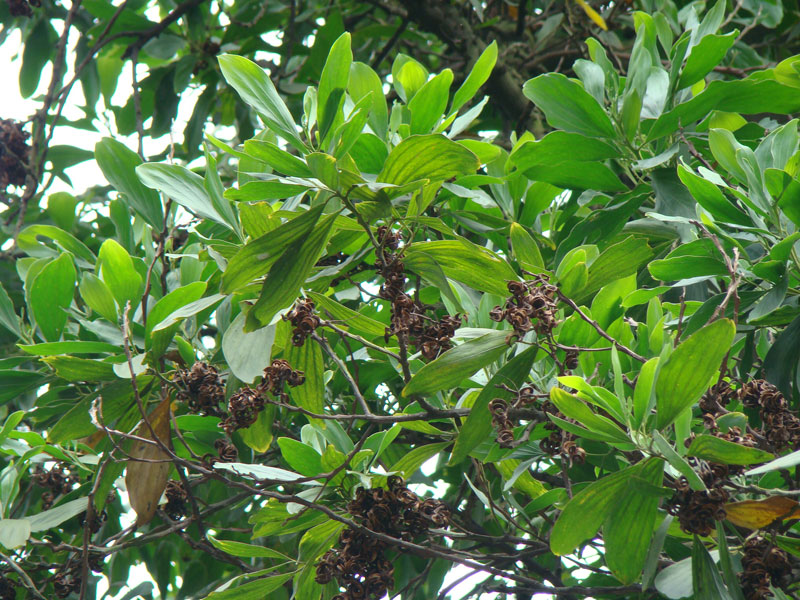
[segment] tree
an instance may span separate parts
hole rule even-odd
[[[800,435],[798,400],[800,168],[797,15],[779,2],[643,3],[532,2],[278,3],[31,2],[12,0],[3,7],[4,39],[22,36],[20,90],[40,106],[27,125],[4,119],[0,128],[0,175],[6,207],[0,295],[3,469],[0,473],[0,598],[74,598],[154,596],[151,584],[130,577],[131,566],[144,564],[163,598],[436,598],[457,597],[662,598],[791,598],[797,595]],[[56,179],[71,186],[70,167],[95,160],[106,181],[74,182],[86,190],[52,191]],[[67,128],[106,133],[93,150],[53,142]],[[182,110],[188,117],[179,143],[170,135]],[[131,94],[115,94],[124,72],[131,73]],[[78,81],[83,95],[83,119],[74,115]]]

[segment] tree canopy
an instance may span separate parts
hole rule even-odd
[[[298,1],[8,0],[0,6],[0,51],[18,43],[19,94],[37,107],[27,121],[0,117],[0,455],[0,600],[70,598],[343,600],[496,598],[789,599],[800,595],[800,416],[800,131],[800,12],[781,0],[695,1]],[[97,166],[95,181],[76,175],[81,164]]]

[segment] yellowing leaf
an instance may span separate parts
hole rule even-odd
[[[800,503],[790,498],[782,496],[774,496],[763,500],[749,500],[725,504],[725,510],[729,521],[738,526],[753,529],[759,529],[767,526],[777,520],[794,519],[800,518]]]
[[[135,460],[129,461],[125,480],[131,506],[137,515],[137,526],[143,525],[151,521],[158,507],[159,501],[167,484],[170,466],[169,457],[160,446],[135,440],[129,455],[134,459],[142,459],[147,462]],[[147,416],[153,431],[164,445],[171,448],[170,411],[170,401],[168,396]],[[143,422],[136,432],[136,436],[149,440],[154,440],[148,424]]]
[[[599,27],[605,31],[609,30],[608,29],[607,25],[602,16],[596,11],[584,0],[575,0],[577,4],[581,7],[589,18]]]

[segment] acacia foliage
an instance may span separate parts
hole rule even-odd
[[[792,410],[797,400],[799,170],[799,58],[790,57],[755,70],[733,65],[745,48],[734,15],[718,4],[628,15],[635,37],[622,75],[616,48],[590,37],[572,75],[549,71],[526,80],[519,90],[541,117],[540,134],[483,136],[484,87],[498,69],[498,43],[486,44],[461,78],[398,52],[391,63],[391,82],[355,56],[354,36],[344,33],[328,37],[314,86],[305,86],[300,102],[288,102],[263,67],[236,53],[222,53],[213,67],[238,107],[238,139],[206,137],[200,166],[189,168],[190,148],[145,160],[118,140],[103,138],[92,155],[118,196],[104,207],[63,194],[50,194],[46,210],[33,210],[45,165],[34,146],[19,199],[13,256],[17,276],[0,295],[0,321],[12,343],[2,359],[0,396],[9,408],[0,435],[7,462],[0,478],[0,539],[8,569],[0,580],[7,597],[94,597],[100,572],[115,595],[127,582],[130,565],[145,563],[163,598],[281,598],[444,597],[454,567],[479,572],[474,594],[697,598],[791,597],[798,548],[796,486],[800,422]],[[761,27],[777,26],[774,4],[756,7]],[[192,2],[175,9],[191,26]]]

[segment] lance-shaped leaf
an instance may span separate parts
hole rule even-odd
[[[327,242],[337,215],[332,213],[324,218],[307,237],[297,240],[287,248],[281,256],[272,266],[265,280],[260,298],[248,313],[246,331],[251,331],[269,323],[278,311],[289,306],[297,296],[301,286],[303,285]]]
[[[756,464],[766,462],[774,458],[773,454],[756,448],[744,446],[712,435],[704,434],[694,438],[687,452],[688,456],[697,457],[712,462],[724,464],[743,465]]]
[[[800,505],[796,500],[783,496],[774,496],[761,500],[748,500],[725,504],[726,519],[738,526],[753,529],[760,529],[768,526],[777,520],[796,519],[800,518]]]
[[[67,321],[67,315],[65,311],[72,302],[76,279],[76,271],[71,254],[65,253],[46,265],[33,281],[29,294],[29,302],[31,311],[46,341],[58,341]]]
[[[270,268],[278,259],[288,246],[305,237],[313,229],[322,213],[323,206],[318,206],[302,213],[273,230],[243,246],[229,262],[227,268],[222,277],[221,292],[230,293],[249,283],[254,279],[268,272]]]
[[[677,418],[679,414],[696,403],[709,386],[712,377],[719,369],[722,359],[729,351],[734,338],[736,329],[734,323],[727,319],[720,319],[698,331],[680,344],[670,356],[661,368],[656,382],[657,424],[659,430],[667,427]]]
[[[343,33],[334,43],[331,47],[320,78],[317,100],[317,117],[319,125],[320,138],[324,143],[330,131],[334,131],[339,124],[343,121],[342,108],[344,101],[344,93],[348,83],[351,63],[353,57],[351,47],[351,38],[349,33]]]
[[[455,386],[464,379],[470,377],[479,369],[497,360],[509,348],[506,341],[507,331],[490,331],[479,337],[471,339],[449,350],[430,363],[422,367],[412,378],[402,391],[402,396],[407,397],[414,394],[427,395],[443,389]]]
[[[267,124],[274,132],[283,137],[300,151],[308,150],[298,135],[294,119],[268,76],[260,66],[244,57],[225,54],[218,57],[219,62],[222,73],[226,80],[239,94],[245,102],[257,110]]]
[[[521,385],[527,379],[537,352],[537,347],[532,347],[512,358],[501,368],[483,388],[471,407],[470,413],[460,431],[453,449],[449,464],[454,465],[461,461],[491,433],[493,427],[488,407],[489,402],[496,397],[508,400],[513,397],[513,393],[509,390]],[[499,387],[502,383],[505,387]]]

